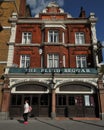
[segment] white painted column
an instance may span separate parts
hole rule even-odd
[[[11,24],[11,30],[10,39],[8,45],[9,45],[8,54],[7,64],[7,68],[5,72],[6,74],[8,71],[8,67],[11,67],[13,63],[14,49],[15,40],[16,30],[16,22],[15,22],[17,18],[17,13],[13,13],[12,16],[13,22]],[[15,20],[14,21],[14,19],[15,19]]]
[[[96,53],[97,49],[97,44],[98,40],[97,42],[96,29],[96,23],[97,19],[95,18],[95,14],[94,13],[90,13],[91,29],[91,36],[93,47],[93,49],[94,53],[93,51],[95,59],[95,63],[96,67],[99,67],[98,56]]]

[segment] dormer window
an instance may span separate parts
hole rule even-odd
[[[50,30],[48,33],[48,42],[52,42],[55,43],[59,42],[59,32],[56,30]]]

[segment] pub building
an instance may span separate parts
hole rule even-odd
[[[0,112],[4,119],[13,118],[22,116],[23,112],[24,101],[29,99],[29,103],[32,107],[31,117],[50,117],[54,119],[58,117],[73,118],[97,118],[104,119],[104,91],[102,79],[102,75],[99,71],[100,65],[98,59],[97,50],[97,46],[96,25],[97,19],[92,11],[87,18],[85,10],[81,7],[78,18],[74,18],[71,14],[67,13],[55,2],[51,2],[38,14],[32,17],[29,11],[26,7],[26,0],[22,0],[19,14],[13,12],[11,17],[8,19],[11,24],[11,34],[10,39],[8,42],[9,49],[8,52],[8,56],[7,67],[5,68],[4,79],[4,83],[2,91],[3,96],[2,99],[2,103],[1,112]]]

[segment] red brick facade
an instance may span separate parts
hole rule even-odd
[[[104,107],[102,98],[103,96],[103,91],[102,85],[99,81],[99,75],[96,69],[98,65],[96,54],[96,50],[97,44],[96,34],[91,30],[95,30],[96,18],[92,12],[89,17],[86,17],[85,11],[81,8],[80,17],[74,18],[70,15],[64,12],[56,3],[52,2],[38,15],[35,17],[25,17],[25,0],[21,2],[19,17],[14,17],[12,16],[10,20],[11,22],[15,21],[12,27],[12,31],[14,31],[11,36],[9,44],[9,48],[7,68],[6,67],[5,74],[6,74],[5,79],[9,77],[9,82],[8,87],[10,90],[10,106],[8,103],[5,108],[5,99],[3,99],[4,104],[2,104],[2,111],[6,110],[9,111],[10,116],[17,116],[11,111],[15,107],[15,111],[19,113],[19,117],[21,114],[22,106],[25,99],[28,98],[33,108],[32,114],[35,116],[50,116],[53,118],[57,116],[74,117],[103,117],[104,111],[103,107]],[[20,66],[26,62],[27,62],[25,58],[21,60],[21,56],[29,56],[29,66]],[[31,42],[23,43],[23,40],[28,40],[25,38],[30,38]],[[4,97],[9,97],[9,93],[4,92]],[[40,110],[36,109],[36,105],[38,105],[39,109]],[[14,104],[14,99],[19,102],[15,103]],[[101,92],[98,94],[98,88]],[[102,88],[102,89],[99,89],[99,85]],[[39,51],[41,48],[41,54]],[[101,107],[99,106],[101,101]],[[15,38],[13,37],[15,33]],[[17,107],[19,104],[19,108]],[[25,35],[31,35],[29,36]],[[34,102],[38,103],[36,104]],[[9,108],[9,110],[6,109]]]

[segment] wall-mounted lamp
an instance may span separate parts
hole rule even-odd
[[[54,71],[52,69],[52,78],[50,82],[50,85],[51,89],[54,89],[55,82],[54,81]]]
[[[30,64],[27,64],[26,68],[25,69],[25,74],[27,74],[29,72]]]
[[[39,54],[41,55],[43,52],[42,47],[39,47]]]
[[[51,80],[50,85],[51,89],[54,89],[54,86],[55,84],[53,80]]]

